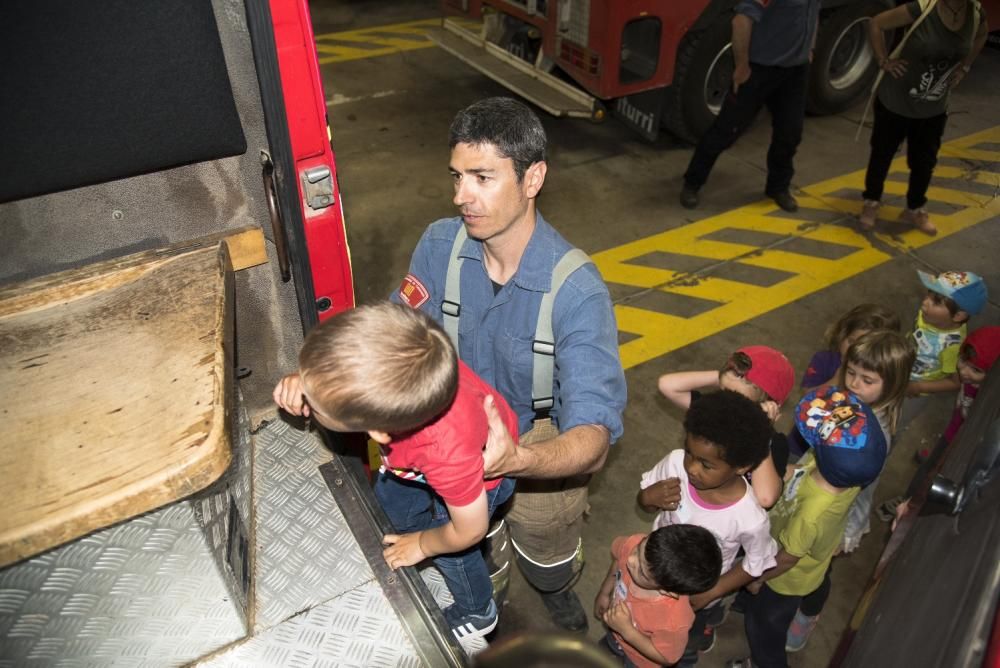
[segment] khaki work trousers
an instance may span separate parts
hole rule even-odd
[[[486,552],[498,604],[504,599],[509,582],[510,565],[515,550],[519,555],[523,574],[532,585],[544,592],[560,591],[572,585],[583,566],[582,533],[584,515],[589,511],[587,487],[590,475],[552,480],[519,479],[505,513],[496,515],[489,533]],[[537,421],[532,429],[520,438],[519,445],[526,445],[557,437],[558,431],[549,419]]]

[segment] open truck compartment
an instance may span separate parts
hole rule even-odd
[[[0,49],[8,65],[0,75],[0,137],[8,168],[0,188],[0,323],[3,417],[0,476],[9,507],[0,516],[0,665],[286,665],[294,660],[362,665],[461,665],[468,658],[447,630],[437,605],[448,596],[437,572],[391,574],[381,558],[380,537],[387,527],[357,466],[339,455],[340,442],[277,418],[270,392],[279,376],[294,368],[303,332],[325,316],[353,305],[349,257],[307,6],[304,0],[184,0],[166,5],[124,2],[78,3],[42,0],[0,8]]]

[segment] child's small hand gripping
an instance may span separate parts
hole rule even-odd
[[[605,615],[612,604],[612,594],[610,591],[606,591],[602,588],[598,593],[595,599],[594,606],[594,617],[599,620],[604,620]]]
[[[647,488],[645,498],[652,505],[662,510],[669,511],[673,511],[677,509],[681,500],[681,488],[679,478],[674,477],[659,481]]]
[[[405,534],[386,534],[383,538],[383,544],[388,546],[383,550],[383,555],[389,567],[393,570],[406,566],[412,566],[419,563],[427,558],[420,544],[421,531]]]
[[[630,629],[634,628],[630,610],[623,600],[612,605],[609,609],[604,612],[603,620],[607,626],[620,634],[624,634]]]
[[[275,403],[282,409],[292,415],[310,417],[310,406],[306,403],[300,375],[296,372],[283,377],[274,388],[272,396]]]

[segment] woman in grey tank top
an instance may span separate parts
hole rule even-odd
[[[859,220],[863,229],[871,231],[875,227],[885,180],[896,152],[905,138],[907,144],[907,161],[910,171],[905,207],[899,219],[929,235],[938,233],[925,208],[926,194],[937,159],[946,122],[949,92],[964,78],[987,40],[987,22],[985,13],[977,0],[914,0],[877,15],[871,20],[869,35],[875,55],[886,76],[882,77],[874,104],[874,121],[871,139],[871,151],[865,179],[864,201]],[[887,55],[884,31],[912,25],[900,52]]]

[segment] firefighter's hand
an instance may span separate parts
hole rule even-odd
[[[681,500],[681,488],[679,478],[674,477],[659,481],[648,487],[643,491],[643,501],[646,501],[650,505],[664,511],[676,511]]]
[[[427,558],[420,545],[421,531],[405,534],[386,534],[383,538],[382,543],[388,546],[383,551],[383,555],[389,567],[393,570],[406,566],[416,565]]]
[[[751,69],[749,64],[744,64],[740,65],[736,65],[734,69],[732,77],[733,89],[733,93],[737,95],[739,87],[749,79],[751,74]]]
[[[488,394],[483,403],[489,426],[488,436],[484,452],[484,475],[486,479],[497,478],[511,473],[516,470],[517,446],[503,422],[499,411],[492,396]]]
[[[603,619],[607,626],[620,634],[624,634],[634,627],[630,611],[625,602],[621,601],[611,605],[609,609],[604,612]]]
[[[276,404],[291,415],[309,417],[310,409],[304,398],[301,379],[298,373],[286,375],[275,387],[272,396]]]

